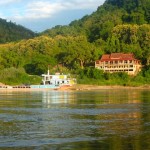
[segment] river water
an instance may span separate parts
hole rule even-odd
[[[56,150],[97,150],[150,150],[150,90],[129,90],[107,90],[85,91],[28,91],[24,92],[10,91],[0,91],[0,149],[10,150],[11,149],[20,150],[29,149],[41,150],[45,149]]]

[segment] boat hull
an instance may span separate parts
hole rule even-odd
[[[60,86],[54,85],[30,85],[30,88],[33,89],[55,89],[60,88]]]

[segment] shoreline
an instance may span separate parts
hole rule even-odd
[[[75,84],[75,85],[64,87],[59,88],[57,89],[53,89],[47,88],[43,89],[37,88],[38,89],[24,88],[9,88],[9,85],[8,88],[0,88],[0,91],[83,91],[98,90],[108,90],[115,89],[113,90],[122,89],[130,89],[134,90],[135,89],[139,90],[143,89],[150,90],[150,85],[136,86],[138,87],[128,86],[112,85],[107,86],[107,85],[100,86],[98,85],[93,85],[79,84]]]
[[[76,85],[75,85],[71,87],[68,88],[68,90],[101,90],[105,89],[103,90],[116,89],[149,89],[150,91],[150,85],[146,85],[134,87],[132,86],[127,86],[113,85],[107,85],[109,86],[105,85],[100,86],[102,85],[88,85],[82,84],[78,84]]]

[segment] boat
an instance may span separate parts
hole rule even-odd
[[[50,74],[49,70],[48,69],[47,74],[42,74],[42,83],[39,85],[30,85],[30,88],[33,89],[40,89],[38,88],[45,89],[50,89],[48,88],[52,89],[56,89],[64,87],[71,86],[76,83],[76,80],[73,78],[68,77],[71,75],[65,75],[62,73],[61,75],[60,73]]]

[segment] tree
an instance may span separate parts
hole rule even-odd
[[[61,57],[63,55],[64,57],[62,61],[67,65],[71,65],[75,63],[73,62],[79,63],[80,67],[83,68],[85,68],[83,67],[87,65],[86,64],[93,61],[93,57],[91,56],[95,55],[92,53],[95,53],[95,47],[86,40],[88,39],[84,36],[81,36],[77,37],[72,37],[68,38],[68,40],[65,46],[65,52],[61,53]]]
[[[43,55],[39,54],[37,55],[35,56],[37,57],[34,57],[31,63],[25,65],[25,69],[27,73],[32,74],[40,75],[46,72],[49,64],[52,66],[55,66],[56,65],[56,61],[52,56],[51,58],[48,56]]]
[[[149,53],[150,45],[150,26],[149,24],[139,25],[133,25],[128,24],[124,25],[119,25],[115,26],[112,30],[112,34],[111,37],[108,38],[107,43],[107,52],[111,53],[114,52],[120,52],[133,53],[135,54],[137,58],[142,59],[142,61],[144,64],[149,60],[150,52]]]

